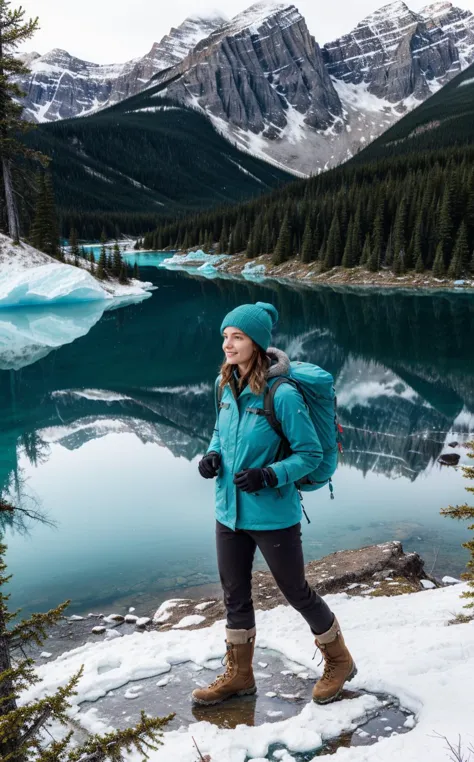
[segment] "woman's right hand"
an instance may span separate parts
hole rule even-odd
[[[215,452],[210,452],[203,457],[198,466],[199,472],[202,477],[206,479],[212,479],[217,477],[220,467],[221,461],[221,457],[219,453]]]

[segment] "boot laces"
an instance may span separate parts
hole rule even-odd
[[[210,689],[216,687],[226,680],[231,677],[233,665],[234,665],[233,661],[232,650],[228,649],[222,660],[222,665],[226,667],[225,673],[217,677],[209,686]]]
[[[324,648],[317,646],[315,653],[313,657],[313,661],[316,656],[317,651],[319,650],[321,655],[321,659],[317,666],[320,667],[324,660],[325,665],[322,677],[320,678],[321,682],[331,681],[334,674],[337,666],[335,662],[330,659],[326,652]]]

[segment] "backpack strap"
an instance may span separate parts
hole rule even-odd
[[[276,417],[274,401],[277,390],[284,384],[290,384],[298,390],[298,385],[296,381],[288,377],[279,377],[274,383],[266,387],[264,395],[264,414],[268,422],[273,429],[284,442],[287,443],[287,441],[281,424]]]

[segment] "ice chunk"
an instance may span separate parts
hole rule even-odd
[[[60,304],[109,300],[113,297],[106,292],[94,278],[85,270],[73,266],[60,263],[42,265],[18,272],[0,278],[0,307],[13,307],[37,305]]]
[[[205,617],[200,615],[191,615],[183,618],[177,624],[173,625],[173,629],[183,629],[195,625],[197,625],[205,621]]]
[[[435,589],[436,587],[436,585],[431,581],[426,579],[422,579],[421,582],[422,585],[424,589],[428,590],[429,589]]]
[[[201,265],[198,269],[199,272],[201,272],[213,274],[217,272],[215,267],[209,262],[205,262],[205,263]]]
[[[166,621],[171,618],[172,614],[170,610],[187,599],[170,599],[163,602],[158,609],[153,618],[154,623],[162,623]]]
[[[458,579],[447,575],[442,578],[442,582],[447,585],[456,585],[461,583],[461,580]]]
[[[215,604],[215,601],[208,601],[197,604],[194,609],[198,611],[203,611],[207,608]]]
[[[109,640],[111,640],[116,639],[121,637],[121,634],[114,629],[107,629],[105,633],[105,637]]]
[[[262,279],[265,277],[266,269],[265,264],[255,265],[250,262],[247,262],[242,271],[242,275],[247,278],[254,279]]]

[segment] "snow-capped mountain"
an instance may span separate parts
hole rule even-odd
[[[474,16],[447,3],[433,5],[417,15],[404,3],[397,0],[367,17],[352,32],[320,49],[296,7],[285,3],[258,3],[236,17],[197,45],[183,61],[171,70],[155,78],[166,90],[167,96],[202,110],[210,118],[217,129],[240,148],[304,175],[321,172],[346,160],[458,73],[472,58],[471,36]]]
[[[19,56],[31,70],[30,74],[18,79],[18,83],[25,93],[25,116],[28,120],[36,122],[54,121],[83,115],[119,102],[143,90],[155,74],[176,65],[198,42],[224,23],[225,17],[214,14],[207,17],[194,17],[186,19],[178,28],[174,28],[143,57],[117,64],[103,65],[87,62],[72,56],[66,51],[57,48],[44,55],[36,53],[24,54]]]
[[[271,0],[257,3],[227,22],[217,15],[208,19],[189,19],[166,37],[142,59],[108,67],[87,64],[58,49],[45,56],[31,58],[32,73],[27,83],[27,117],[36,121],[55,120],[104,108],[148,88],[159,103],[160,94],[205,113],[218,131],[239,148],[302,176],[320,172],[345,161],[474,61],[474,15],[447,2],[437,2],[416,13],[400,0],[396,0],[369,15],[352,31],[320,48],[297,8],[290,3]],[[130,110],[141,108],[133,102]]]
[[[453,36],[426,14],[422,16],[411,11],[405,3],[397,1],[366,17],[350,34],[324,46],[324,56],[327,68],[332,76],[346,83],[367,85],[368,91],[379,98],[397,104],[412,96],[419,100],[425,99],[436,89],[461,70],[459,55]]]

